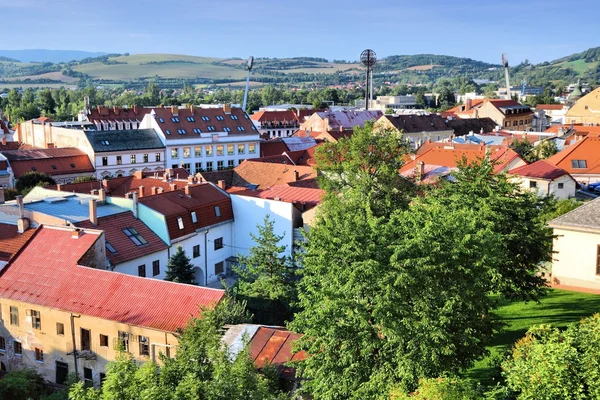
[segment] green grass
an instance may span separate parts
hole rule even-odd
[[[559,64],[562,68],[570,68],[580,75],[584,73],[589,70],[595,70],[598,66],[598,62],[587,63],[582,59],[574,61],[566,62]]]
[[[490,354],[487,358],[476,363],[474,367],[466,375],[485,384],[491,384],[491,377],[497,372],[490,364],[493,358],[502,354],[507,350],[511,348],[515,341],[521,338],[532,325],[550,324],[556,327],[565,327],[570,324],[577,322],[584,318],[600,312],[600,295],[582,293],[559,290],[550,290],[547,296],[541,299],[540,303],[530,302],[502,303],[497,312],[502,321],[506,324],[502,332],[496,334],[492,344],[489,348]]]

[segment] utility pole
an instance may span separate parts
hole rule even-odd
[[[72,312],[70,315],[71,330],[72,334],[73,348],[72,350],[73,352],[74,363],[75,373],[76,374],[78,381],[79,379],[77,360],[76,340],[75,327],[74,320],[75,318],[79,318],[82,316],[78,315],[74,315]]]

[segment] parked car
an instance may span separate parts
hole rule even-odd
[[[600,192],[600,182],[595,182],[588,185],[587,186],[587,190],[593,192]]]

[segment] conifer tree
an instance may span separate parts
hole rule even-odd
[[[168,262],[165,280],[181,283],[192,284],[197,285],[198,283],[194,281],[194,277],[193,266],[189,257],[187,257],[185,252],[180,245],[178,246],[176,252],[171,257]]]

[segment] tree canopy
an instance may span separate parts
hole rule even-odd
[[[170,258],[168,262],[165,280],[170,281],[189,284],[199,284],[194,279],[193,265],[189,257],[187,257],[185,252],[180,245],[178,246],[176,251]]]

